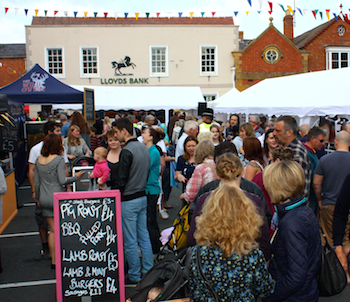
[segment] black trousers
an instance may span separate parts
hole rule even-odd
[[[152,246],[153,254],[158,254],[161,246],[160,237],[160,232],[157,220],[157,202],[159,195],[147,195],[147,226],[149,233]]]

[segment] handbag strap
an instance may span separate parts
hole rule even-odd
[[[201,264],[200,249],[199,245],[198,247],[197,245],[196,254],[196,262],[198,270],[199,275],[202,279],[209,290],[210,290],[214,297],[214,300],[217,302],[221,301],[220,300],[210,282],[208,281],[203,272]]]
[[[325,247],[329,250],[332,248],[328,242],[326,235],[323,230],[320,224],[319,223],[319,227],[321,231],[321,233],[324,239],[326,244],[325,243]]]

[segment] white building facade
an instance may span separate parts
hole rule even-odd
[[[214,18],[138,18],[119,19],[105,18],[98,18],[34,17],[31,25],[26,27],[26,38],[27,70],[37,63],[63,82],[69,85],[136,86],[195,86],[200,87],[205,100],[210,101],[222,95],[234,87],[233,72],[234,60],[231,52],[239,50],[238,27],[234,25],[232,17]]]

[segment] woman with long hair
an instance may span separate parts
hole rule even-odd
[[[322,249],[319,231],[319,225],[315,215],[309,206],[307,201],[303,194],[305,183],[305,177],[302,168],[297,162],[292,160],[276,162],[268,166],[263,173],[263,181],[267,191],[272,201],[275,205],[278,216],[278,226],[272,239],[271,251],[274,256],[269,265],[269,271],[276,282],[276,286],[273,294],[264,301],[303,301],[314,302],[318,301],[319,296],[319,292],[317,284],[317,276],[321,260]]]
[[[241,160],[241,161],[244,166],[248,163],[247,162],[244,157],[243,144],[243,140],[248,137],[256,137],[255,134],[253,126],[249,123],[243,123],[239,128],[239,135],[234,138],[232,142],[235,145],[238,152],[238,155]]]
[[[191,178],[195,168],[195,163],[194,156],[195,150],[198,144],[198,140],[195,136],[190,135],[186,139],[184,143],[184,155],[180,156],[178,159],[176,168],[175,177],[174,176],[175,181],[182,183],[182,192],[184,192],[185,191],[188,180]]]
[[[80,112],[76,111],[72,114],[70,121],[71,119],[71,124],[69,125],[76,125],[79,127],[81,136],[85,141],[89,148],[90,148],[91,144],[90,143],[90,127],[88,123],[86,121],[84,117]]]
[[[213,290],[220,301],[255,301],[259,297],[265,297],[273,293],[274,282],[267,270],[264,256],[257,242],[260,235],[261,227],[264,222],[255,205],[239,187],[240,178],[242,174],[243,168],[238,157],[232,154],[224,154],[218,159],[217,172],[222,184],[208,196],[204,204],[201,215],[196,218],[197,229],[194,235],[197,245],[192,251],[189,283],[193,301],[207,301],[215,295],[208,289],[200,275],[200,270],[209,281]]]
[[[150,154],[150,165],[147,183],[145,188],[147,199],[147,226],[150,236],[152,248],[154,254],[158,253],[161,245],[159,238],[160,238],[160,233],[158,224],[157,219],[157,206],[158,198],[161,192],[161,189],[159,180],[161,168],[161,159],[162,151],[156,144],[160,139],[160,133],[152,127],[147,127],[142,134],[143,140],[143,144],[145,144]]]
[[[216,123],[212,123],[210,127],[210,131],[212,134],[212,138],[214,146],[217,146],[220,142],[224,141],[223,135],[222,134],[220,125]]]
[[[215,148],[213,144],[210,140],[202,140],[198,145],[195,150],[194,157],[196,167],[190,179],[187,184],[185,192],[180,195],[180,199],[186,200],[188,202],[193,202],[195,199],[200,188],[206,184],[216,179],[215,167],[215,163],[213,159],[214,155],[214,150]]]
[[[103,120],[103,130],[102,134],[101,134],[97,137],[104,137],[108,134],[106,133],[112,129],[112,125],[109,117],[107,116],[105,116]]]
[[[259,140],[255,137],[248,137],[243,140],[243,144],[244,156],[249,162],[247,164],[245,168],[245,171],[244,178],[248,180],[252,181],[255,175],[263,171],[265,166],[265,163],[263,159],[263,149],[261,148],[261,144]]]
[[[72,160],[80,156],[91,156],[92,153],[84,139],[80,136],[80,127],[76,125],[71,125],[69,129],[68,135],[67,137],[63,139],[63,144],[66,150],[68,158]]]
[[[48,241],[52,264],[50,268],[55,269],[55,252],[54,245],[55,241],[54,236],[55,230],[53,212],[53,192],[64,192],[64,187],[62,186],[73,183],[85,173],[81,171],[75,173],[74,177],[66,177],[64,160],[62,156],[64,150],[60,136],[54,134],[50,134],[45,136],[41,154],[37,160],[35,166],[35,196],[42,210],[43,215],[46,219],[50,229]]]
[[[271,129],[268,129],[266,133],[265,132],[263,151],[263,157],[265,164],[265,165],[269,164],[273,157],[272,155],[272,151],[278,146],[275,136],[273,134],[274,128],[269,128]]]

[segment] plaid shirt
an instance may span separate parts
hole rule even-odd
[[[184,195],[185,200],[189,202],[193,202],[195,199],[201,187],[202,187],[206,184],[216,179],[217,179],[216,175],[212,169],[207,165],[203,163],[198,165],[197,165],[189,181],[188,181]],[[214,160],[210,159],[205,159],[204,162],[212,166],[215,171],[215,164]]]
[[[311,187],[312,174],[311,165],[308,155],[307,150],[299,140],[295,139],[294,139],[288,147],[292,148],[294,152],[294,160],[300,164],[303,170],[305,177],[304,197],[305,196],[308,200],[309,196]]]

